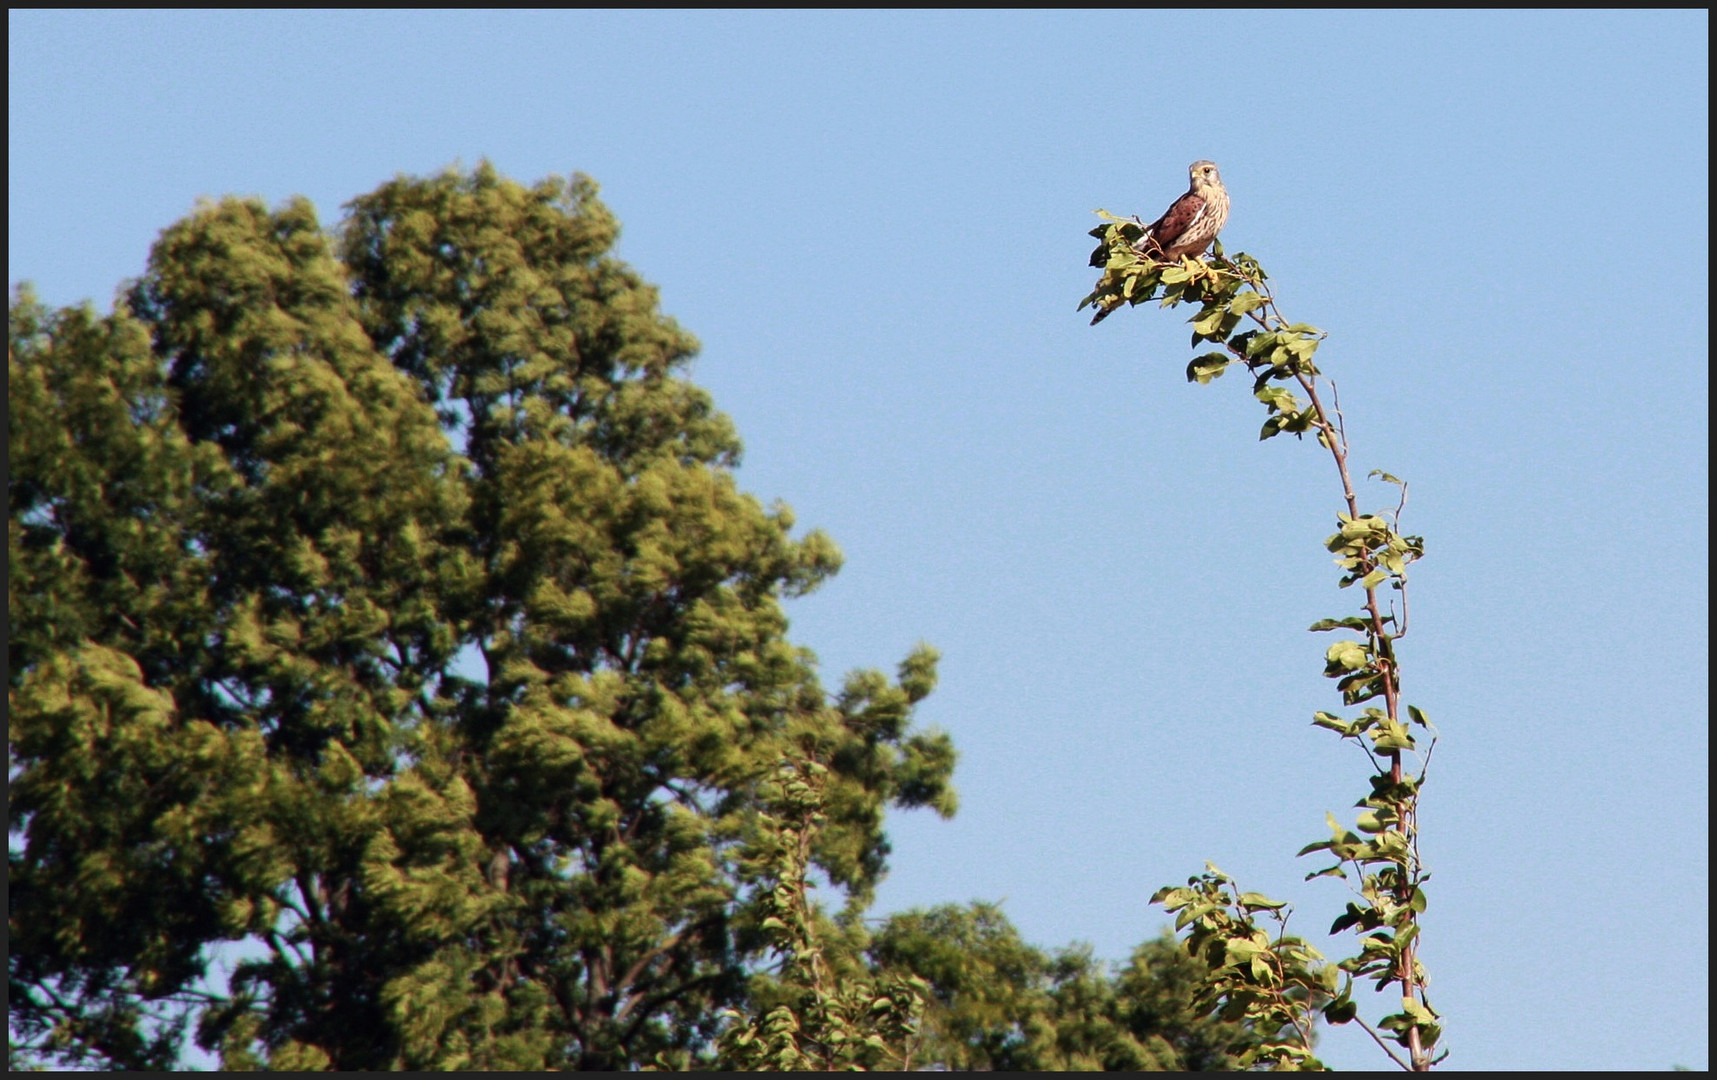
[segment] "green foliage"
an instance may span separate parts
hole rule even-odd
[[[1230,878],[1208,863],[1206,873],[1190,879],[1187,887],[1160,889],[1151,899],[1176,915],[1176,930],[1188,930],[1185,945],[1188,953],[1203,960],[1209,973],[1198,1002],[1228,1020],[1244,1022],[1250,1030],[1276,1032],[1276,1037],[1236,1049],[1237,1064],[1243,1069],[1266,1064],[1277,1070],[1320,1070],[1324,1066],[1312,1055],[1314,1015],[1319,1006],[1332,1021],[1351,1014],[1350,986],[1335,997],[1339,975],[1312,946],[1286,932],[1290,910],[1286,904],[1252,892],[1241,893]],[[1274,934],[1258,924],[1259,916],[1276,922]]]
[[[928,989],[921,1060],[951,1070],[1047,1071],[1084,1070],[1212,1071],[1232,1069],[1278,1033],[1250,1026],[1250,1018],[1224,1019],[1202,998],[1210,976],[1202,959],[1179,948],[1171,937],[1144,942],[1119,971],[1109,972],[1081,946],[1048,953],[1024,942],[995,904],[970,904],[893,914],[874,935],[867,951],[875,968],[921,977]]]
[[[1373,770],[1354,834],[1329,817],[1332,839],[1307,846],[1300,854],[1327,850],[1337,862],[1307,877],[1340,876],[1358,896],[1330,932],[1354,929],[1362,935],[1358,953],[1340,962],[1341,970],[1371,979],[1379,991],[1398,983],[1403,1008],[1376,1023],[1408,1054],[1400,1059],[1369,1024],[1366,1028],[1397,1064],[1420,1071],[1433,1065],[1441,1026],[1424,993],[1428,980],[1415,952],[1429,873],[1420,856],[1416,812],[1436,736],[1421,710],[1402,701],[1397,643],[1408,633],[1407,568],[1425,554],[1424,539],[1397,531],[1407,500],[1407,483],[1379,470],[1369,476],[1399,489],[1393,509],[1361,513],[1351,475],[1345,424],[1332,380],[1324,379],[1313,358],[1326,335],[1315,326],[1287,321],[1278,310],[1261,265],[1244,253],[1228,258],[1218,242],[1211,257],[1160,262],[1134,250],[1140,225],[1099,211],[1106,223],[1090,233],[1100,241],[1090,263],[1103,271],[1095,288],[1079,307],[1096,306],[1099,315],[1155,299],[1163,307],[1193,305],[1191,345],[1212,342],[1221,348],[1194,358],[1185,370],[1188,381],[1208,385],[1236,363],[1252,375],[1252,392],[1267,414],[1259,438],[1312,435],[1331,456],[1342,486],[1343,510],[1336,514],[1337,531],[1324,542],[1342,572],[1338,584],[1362,592],[1359,613],[1317,621],[1311,631],[1352,633],[1326,648],[1324,669],[1348,707],[1373,702],[1352,719],[1319,710],[1312,723],[1362,747]],[[1261,949],[1269,936],[1249,928],[1253,906],[1238,899],[1218,900],[1226,880],[1213,870],[1189,890],[1162,890],[1156,897],[1195,924],[1190,943],[1223,941],[1245,955],[1247,936]],[[1262,998],[1217,967],[1217,993],[1250,1017]],[[1338,1023],[1359,1019],[1345,991],[1324,1017]],[[1310,1061],[1308,1040],[1297,1051],[1282,1051],[1278,1065]],[[1403,754],[1419,754],[1417,776],[1405,769]],[[1321,969],[1317,980],[1334,979],[1334,970]],[[1323,385],[1328,384],[1332,406],[1323,404]],[[1267,962],[1254,967],[1261,978],[1272,966]],[[1287,958],[1314,965],[1316,956]],[[1221,910],[1221,925],[1206,925]]]
[[[885,972],[874,975],[850,967],[836,974],[819,939],[818,914],[810,900],[808,876],[816,834],[825,823],[827,769],[813,759],[782,761],[770,785],[749,846],[746,870],[761,885],[760,927],[781,963],[780,980],[765,993],[776,1002],[751,1018],[730,1011],[731,1027],[721,1035],[718,1067],[729,1070],[803,1071],[913,1069],[926,986],[922,979]]]
[[[102,1068],[171,1068],[188,1031],[232,1068],[619,1068],[709,1054],[723,1008],[745,999],[749,969],[768,947],[755,912],[771,902],[746,853],[775,763],[809,754],[826,764],[825,808],[806,858],[858,907],[885,870],[887,805],[954,810],[948,737],[911,729],[911,710],[934,686],[936,654],[921,647],[890,678],[859,671],[833,696],[819,684],[811,654],[788,641],[781,599],[810,591],[839,568],[834,543],[738,490],[731,471],[741,449],[730,423],[683,373],[696,341],[657,310],[655,291],[609,253],[619,227],[585,178],[520,187],[487,168],[396,180],[357,200],[332,238],[301,199],[276,209],[238,198],[207,204],[163,233],[142,276],[112,314],[46,309],[21,289],[9,309],[10,1024],[20,1059]],[[217,947],[252,941],[224,991],[204,980]]]
[[[924,980],[928,988],[924,1061],[941,1063],[951,1070],[1022,1068],[1019,1052],[1028,1028],[1041,1028],[1038,1018],[1044,1010],[1049,958],[1023,941],[996,905],[974,904],[969,907],[947,906],[892,915],[876,932],[867,949],[874,965],[883,970],[906,972]]]

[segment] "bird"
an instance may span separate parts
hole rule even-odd
[[[1226,222],[1231,204],[1215,162],[1200,159],[1189,166],[1190,187],[1155,222],[1142,226],[1143,235],[1131,245],[1132,250],[1145,257],[1162,261],[1174,261],[1186,255],[1200,255],[1211,245]],[[1117,295],[1096,312],[1091,320],[1095,326],[1124,303]],[[1107,256],[1101,245],[1092,258],[1092,265],[1101,266]]]
[[[1144,235],[1132,245],[1136,252],[1166,261],[1178,259],[1185,255],[1198,255],[1210,246],[1226,222],[1230,207],[1230,201],[1215,162],[1200,159],[1189,167],[1190,187],[1157,220],[1144,227]]]

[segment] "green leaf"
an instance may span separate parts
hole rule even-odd
[[[1326,651],[1325,658],[1329,667],[1339,671],[1352,671],[1366,668],[1370,661],[1370,657],[1364,645],[1354,641],[1340,641],[1331,645]]]
[[[1239,294],[1229,305],[1229,310],[1237,315],[1243,315],[1262,307],[1265,303],[1264,299],[1260,294],[1250,291],[1246,291]]]
[[[1175,922],[1176,931],[1183,929],[1192,922],[1217,909],[1215,905],[1206,904],[1188,906],[1182,909],[1177,916]]]
[[[1234,938],[1226,941],[1224,945],[1227,964],[1234,965],[1248,962],[1265,950],[1250,939]]]
[[[1411,735],[1400,724],[1395,724],[1373,732],[1375,751],[1384,752],[1415,749],[1416,744]]]
[[[1363,909],[1350,902],[1346,906],[1345,912],[1336,918],[1332,924],[1329,932],[1332,936],[1340,933],[1354,926],[1365,923],[1370,913],[1367,909]]]
[[[1221,376],[1232,361],[1230,357],[1220,352],[1211,352],[1199,356],[1189,363],[1187,370],[1187,381],[1202,384],[1209,384],[1212,380]]]
[[[1192,320],[1195,333],[1201,336],[1210,336],[1215,334],[1223,319],[1225,312],[1221,307],[1204,310]]]
[[[1363,832],[1373,834],[1380,833],[1391,827],[1394,823],[1393,819],[1386,821],[1375,812],[1367,811],[1358,815],[1356,819],[1356,827]]]
[[[1320,711],[1314,714],[1313,725],[1334,731],[1345,737],[1355,734],[1356,730],[1354,725],[1331,713]]]
[[[1370,625],[1366,619],[1354,615],[1336,619],[1320,619],[1308,628],[1310,632],[1319,632],[1340,629],[1346,629],[1358,631],[1363,633],[1369,631]]]

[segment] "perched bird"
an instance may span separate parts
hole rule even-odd
[[[1143,235],[1131,245],[1133,250],[1148,258],[1172,262],[1186,255],[1200,255],[1211,245],[1226,222],[1230,207],[1229,198],[1214,162],[1200,159],[1189,167],[1190,187],[1156,221],[1143,226]],[[1092,318],[1092,326],[1100,322],[1124,303],[1118,294],[1107,299]],[[1102,266],[1107,256],[1101,245],[1092,257],[1092,266]]]
[[[1144,228],[1144,234],[1132,247],[1141,254],[1165,260],[1173,260],[1185,255],[1198,255],[1210,246],[1226,222],[1230,206],[1228,193],[1223,185],[1216,164],[1207,160],[1200,160],[1190,165],[1190,189],[1175,201],[1161,217]]]

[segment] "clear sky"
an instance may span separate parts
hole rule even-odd
[[[1408,694],[1443,730],[1421,824],[1435,875],[1423,941],[1455,1068],[1708,1067],[1708,16],[1705,12],[1547,14],[1007,13],[141,14],[9,14],[9,280],[31,280],[49,303],[110,302],[116,283],[141,271],[153,236],[207,194],[309,195],[331,223],[343,202],[394,176],[483,159],[520,181],[579,170],[595,176],[625,227],[620,249],[705,346],[694,370],[747,440],[742,484],[835,536],[849,560],[836,582],[791,606],[794,639],[820,653],[831,684],[852,666],[891,666],[922,638],[944,652],[943,682],[920,716],[951,731],[961,752],[959,816],[896,815],[893,867],[877,909],[991,898],[1038,944],[1084,941],[1117,960],[1164,922],[1147,896],[1214,861],[1255,889],[1292,899],[1317,944],[1346,894],[1292,855],[1364,792],[1363,758],[1308,722],[1335,702],[1309,622],[1347,609],[1324,550],[1337,495],[1328,461],[1312,444],[1255,441],[1262,414],[1240,378],[1186,385],[1187,329],[1178,314],[1138,307],[1091,329],[1073,307],[1089,288],[1092,209],[1155,216],[1184,188],[1190,160],[1214,158],[1234,199],[1224,243],[1263,260],[1287,315],[1331,332],[1318,360],[1338,381],[1359,469],[1385,468],[1412,481],[1408,530],[1426,535],[1405,659]],[[1383,1064],[1351,1027],[1323,1037],[1332,1065]]]

